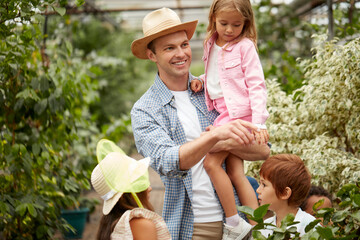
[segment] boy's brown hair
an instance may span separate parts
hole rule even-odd
[[[277,197],[279,198],[285,194],[286,187],[288,187],[292,190],[292,194],[288,200],[288,205],[299,207],[306,198],[310,189],[311,183],[311,176],[303,161],[299,156],[291,154],[278,154],[270,157],[262,164],[260,171],[260,176],[267,180],[271,182],[275,190]]]

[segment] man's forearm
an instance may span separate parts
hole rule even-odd
[[[193,141],[183,144],[179,149],[179,155],[180,169],[183,170],[187,170],[198,163],[209,151],[211,148],[218,140],[208,132],[207,132],[198,138]]]
[[[210,152],[215,152],[226,151],[230,152],[235,155],[242,159],[250,161],[263,160],[267,159],[269,157],[270,153],[270,149],[267,144],[262,144],[260,145],[256,143],[252,144],[244,145],[239,144],[231,139],[225,141],[221,141],[216,144],[211,148]]]
[[[228,151],[230,152],[234,152],[235,155],[240,154],[240,156],[245,157],[251,159],[258,160],[264,157],[264,149],[260,148],[260,147],[253,150],[253,147],[249,148],[239,149],[237,148],[243,144],[249,144],[254,141],[253,135],[249,132],[248,128],[251,128],[253,131],[258,129],[257,127],[248,122],[238,119],[218,127],[215,127],[206,132],[202,133],[200,137],[193,141],[187,143],[183,145],[179,148],[179,164],[181,170],[185,170],[189,169],[201,160],[203,156],[205,156],[215,144],[222,140],[231,140],[231,142],[234,147],[230,147]]]

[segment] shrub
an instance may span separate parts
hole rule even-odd
[[[89,141],[98,131],[89,120],[88,105],[97,99],[97,83],[93,78],[92,67],[90,63],[83,63],[74,51],[71,44],[59,36],[54,40],[47,42],[47,49],[42,48],[43,36],[40,27],[43,23],[44,18],[34,12],[51,6],[52,1],[24,1],[1,1],[0,27],[2,40],[0,44],[0,127],[0,194],[0,231],[4,239],[52,239],[56,230],[68,227],[60,218],[60,209],[70,205],[77,205],[82,189],[90,189],[89,177],[91,171],[84,164],[90,165],[80,158],[79,152],[91,159],[92,154],[88,149],[84,139]],[[57,11],[64,13],[65,9],[54,7]]]

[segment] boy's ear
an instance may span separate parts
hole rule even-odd
[[[285,200],[289,199],[292,193],[292,191],[290,187],[286,187],[284,190],[284,191],[280,198],[283,200]]]

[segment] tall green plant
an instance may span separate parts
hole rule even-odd
[[[35,13],[49,8],[63,14],[65,10],[51,0],[37,1],[31,0],[13,1],[7,0],[0,3],[1,12],[0,17],[1,36],[2,40],[0,44],[0,127],[0,153],[0,194],[0,231],[5,239],[52,239],[56,229],[63,229],[66,225],[59,217],[61,208],[67,206],[76,204],[82,189],[89,189],[89,169],[82,168],[76,153],[77,149],[73,142],[85,138],[78,130],[90,128],[89,117],[86,111],[88,105],[97,99],[97,83],[93,78],[92,68],[90,64],[84,64],[74,53],[70,42],[60,38],[54,41],[48,40],[46,50],[42,44],[44,37],[40,28],[44,22],[44,17]]]

